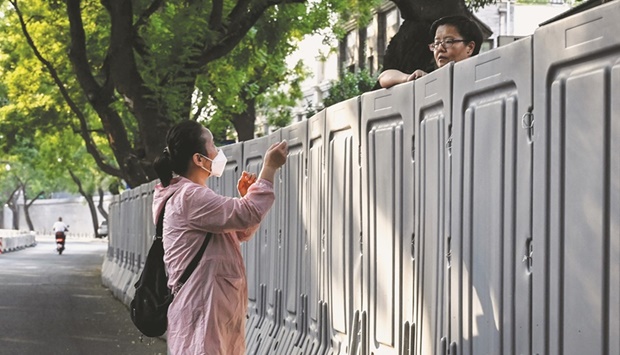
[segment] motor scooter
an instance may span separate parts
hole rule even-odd
[[[60,256],[65,249],[65,241],[66,237],[65,232],[56,232],[55,236],[56,242],[56,251],[57,251]]]

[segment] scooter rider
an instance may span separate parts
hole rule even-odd
[[[60,248],[64,251],[65,239],[66,239],[65,232],[68,231],[68,225],[67,225],[62,221],[62,217],[59,217],[57,222],[55,222],[52,228],[55,235],[56,240],[57,244],[61,244]]]

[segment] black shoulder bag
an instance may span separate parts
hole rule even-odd
[[[173,294],[167,285],[168,279],[166,272],[163,258],[164,254],[162,238],[163,230],[163,219],[165,211],[165,205],[170,197],[165,201],[161,212],[158,218],[154,240],[150,248],[140,277],[135,286],[136,291],[133,299],[130,304],[130,310],[131,318],[136,327],[145,335],[149,337],[155,337],[163,335],[167,329],[167,311],[169,306],[173,299]],[[182,275],[179,281],[181,285],[185,283],[194,271],[212,236],[211,232],[207,234],[204,241],[199,251],[190,263],[185,271]]]

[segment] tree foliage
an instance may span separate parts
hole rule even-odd
[[[362,94],[372,89],[377,79],[376,76],[371,75],[368,70],[361,70],[353,73],[349,72],[344,73],[339,80],[331,82],[332,84],[328,90],[328,95],[324,101],[324,106],[327,107],[337,103]]]
[[[2,3],[0,25],[5,35],[0,41],[0,67],[13,78],[5,88],[9,107],[0,113],[0,127],[16,134],[30,135],[27,124],[19,124],[19,117],[51,127],[67,126],[77,133],[101,172],[124,179],[131,187],[156,178],[151,163],[163,150],[165,135],[170,126],[181,120],[195,118],[206,113],[209,119],[221,118],[218,128],[227,131],[229,121],[238,129],[254,120],[251,108],[272,102],[276,92],[296,96],[294,85],[283,89],[282,82],[299,73],[287,72],[282,64],[295,39],[320,27],[333,26],[335,14],[343,13],[363,19],[369,17],[376,0],[364,2],[349,0],[306,2],[302,0],[218,0],[210,1],[116,0],[8,0]],[[14,143],[7,139],[1,145],[6,148]]]

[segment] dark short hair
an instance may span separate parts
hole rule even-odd
[[[455,27],[464,40],[468,42],[474,41],[475,45],[472,55],[476,55],[479,53],[483,40],[481,31],[476,23],[467,17],[460,15],[453,15],[449,16],[446,16],[439,19],[432,23],[430,33],[434,37],[438,27],[442,25],[450,25]]]

